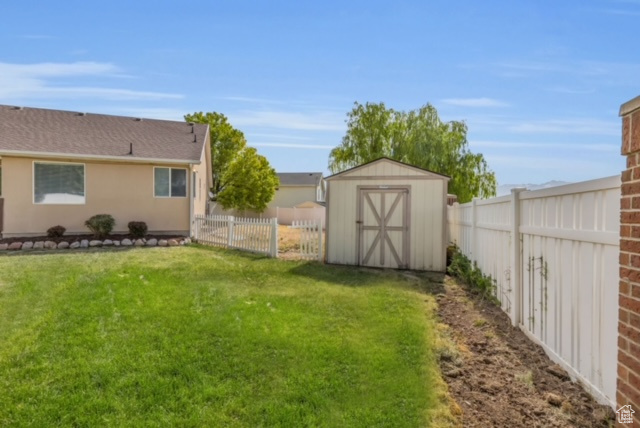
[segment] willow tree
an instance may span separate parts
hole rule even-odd
[[[183,116],[187,122],[209,124],[213,178],[213,185],[212,189],[213,197],[225,209],[250,210],[258,212],[263,212],[274,195],[279,183],[276,173],[264,156],[258,154],[255,148],[248,147],[244,134],[232,126],[225,115],[215,112],[198,112]]]
[[[363,105],[356,102],[351,112],[347,114],[347,131],[340,144],[330,152],[329,169],[334,173],[383,157],[387,157],[439,173],[450,176],[448,192],[457,195],[460,202],[470,201],[474,197],[490,197],[496,195],[496,179],[482,154],[472,153],[468,147],[466,123],[459,121],[443,122],[439,117],[437,111],[432,105],[428,104],[419,109],[406,112],[389,109],[382,103],[367,103]]]

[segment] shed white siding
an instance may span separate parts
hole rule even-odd
[[[444,271],[446,267],[446,217],[447,177],[387,159],[381,159],[328,178],[326,259],[328,263],[355,265],[361,264],[363,256],[358,254],[359,228],[358,207],[360,196],[359,192],[363,189],[376,189],[385,190],[405,188],[409,189],[407,210],[405,214],[408,230],[408,243],[407,268],[417,270]],[[391,226],[398,225],[401,212],[395,211],[389,217]],[[399,251],[399,233],[388,238]],[[371,198],[374,205],[380,201],[381,196],[377,195]],[[377,259],[366,265],[382,267]],[[386,202],[388,206],[392,203],[394,197],[387,197]],[[364,239],[370,244],[371,238]]]

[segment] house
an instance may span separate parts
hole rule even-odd
[[[295,173],[277,173],[279,180],[279,185],[273,198],[262,213],[257,213],[249,211],[225,210],[216,203],[211,203],[210,213],[221,215],[231,215],[241,217],[277,218],[280,225],[291,225],[294,220],[324,220],[325,214],[325,208],[324,204],[326,188],[326,184],[322,172],[297,172]]]
[[[194,215],[205,214],[209,189],[212,185],[211,157],[208,125],[191,123],[21,107],[0,106],[0,231],[3,237],[44,235],[51,226],[63,225],[69,234],[88,233],[83,223],[94,214],[110,214],[117,220],[113,233],[127,233],[128,221],[145,221],[151,233],[191,235]]]
[[[301,172],[299,173],[277,173],[280,184],[271,202],[269,203],[268,208],[273,208],[278,207],[282,208],[322,206],[324,202],[326,185],[322,172]]]

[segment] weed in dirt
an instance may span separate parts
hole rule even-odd
[[[455,366],[461,365],[462,361],[460,349],[453,340],[451,336],[449,327],[444,324],[438,324],[437,327],[438,332],[435,345],[435,355],[439,361],[448,362]]]
[[[527,372],[518,374],[515,375],[516,380],[522,383],[528,388],[532,390],[534,389],[533,371],[529,370]]]
[[[484,319],[476,319],[473,323],[474,327],[482,327],[486,325],[487,323],[488,322]]]
[[[484,334],[485,338],[490,339],[495,339],[497,337],[495,333],[492,331],[486,331]]]
[[[574,406],[568,401],[566,400],[564,401],[563,401],[561,405],[561,409],[564,413],[569,414],[573,413],[575,410]]]
[[[483,274],[475,261],[473,262],[460,252],[457,247],[453,247],[451,264],[448,267],[448,273],[459,279],[486,298],[495,303],[500,303],[496,297],[497,281],[490,276]]]

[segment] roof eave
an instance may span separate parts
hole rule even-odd
[[[0,150],[0,156],[29,157],[33,157],[53,159],[75,159],[82,160],[105,161],[115,162],[136,163],[176,164],[199,164],[201,163],[200,159],[171,159],[134,157],[130,155],[118,156],[94,155],[63,153],[40,152],[30,151]]]

